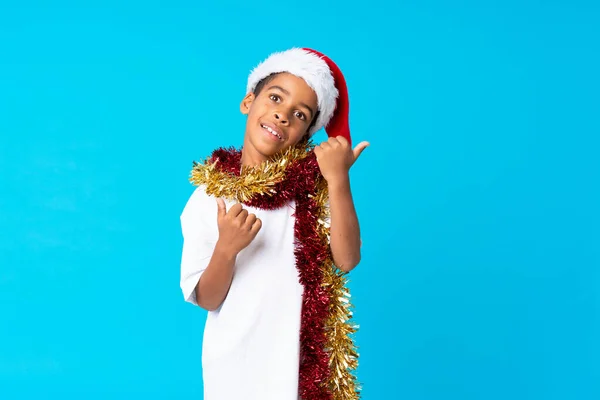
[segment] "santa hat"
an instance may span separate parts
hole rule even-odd
[[[320,52],[307,48],[294,48],[285,51],[273,53],[252,70],[249,76],[247,86],[247,93],[253,92],[257,85],[261,80],[274,73],[286,72],[302,78],[317,94],[319,115],[314,125],[309,132],[311,136],[317,131],[324,127],[326,132],[329,137],[343,136],[351,143],[349,127],[349,103],[346,83],[342,72],[332,60]]]

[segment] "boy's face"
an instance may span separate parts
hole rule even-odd
[[[291,74],[281,73],[266,84],[257,96],[251,93],[244,98],[240,107],[242,113],[248,115],[244,143],[244,152],[248,160],[252,160],[253,163],[261,162],[281,151],[296,144],[306,135],[317,110],[317,96],[304,80]]]

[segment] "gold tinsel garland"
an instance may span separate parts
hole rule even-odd
[[[206,185],[206,193],[219,197],[235,200],[241,203],[247,202],[256,195],[275,193],[274,186],[285,179],[287,169],[293,162],[303,159],[308,155],[308,151],[311,147],[310,143],[306,142],[294,147],[291,147],[256,167],[242,166],[239,177],[221,170],[217,167],[217,161],[212,162],[208,160],[203,164],[195,163],[191,173],[190,182],[197,186],[201,184]]]
[[[329,379],[325,383],[332,395],[332,400],[356,400],[360,398],[360,390],[353,372],[358,368],[358,351],[351,336],[357,331],[358,327],[350,322],[352,318],[352,307],[346,274],[335,266],[330,253],[321,266],[323,274],[323,285],[329,293],[330,302],[328,316],[325,322],[326,352],[329,356]],[[313,146],[310,142],[305,142],[282,153],[256,167],[242,167],[239,176],[218,169],[217,162],[194,163],[190,179],[195,186],[204,185],[207,194],[237,201],[241,203],[248,202],[254,195],[275,194],[274,186],[285,179],[287,168],[294,163],[305,158]],[[328,199],[327,182],[321,178],[317,184],[315,200],[319,211],[318,233],[321,240],[329,243],[330,239]]]
[[[350,322],[352,318],[352,304],[350,300],[350,293],[347,287],[348,281],[344,272],[335,267],[330,253],[322,265],[324,284],[330,294],[330,304],[329,315],[325,324],[326,344],[326,351],[329,355],[330,359],[329,363],[331,372],[327,384],[332,394],[333,400],[351,400],[359,399],[361,389],[356,383],[356,378],[353,372],[357,369],[359,354],[351,336],[357,331],[358,327]],[[328,205],[328,193],[326,181],[320,181],[315,200],[318,205],[320,213],[319,222],[319,237],[329,243],[330,237],[330,231],[327,222],[330,218]]]

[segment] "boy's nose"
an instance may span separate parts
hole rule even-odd
[[[287,119],[284,114],[279,112],[275,112],[274,115],[275,119],[279,121],[279,122],[283,124],[287,124]]]

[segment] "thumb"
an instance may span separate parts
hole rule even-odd
[[[355,161],[360,155],[370,144],[369,142],[364,141],[360,143],[353,149],[354,157]]]
[[[220,218],[225,216],[226,214],[226,205],[223,199],[221,198],[217,198],[216,201],[217,201],[218,213],[218,217]]]

